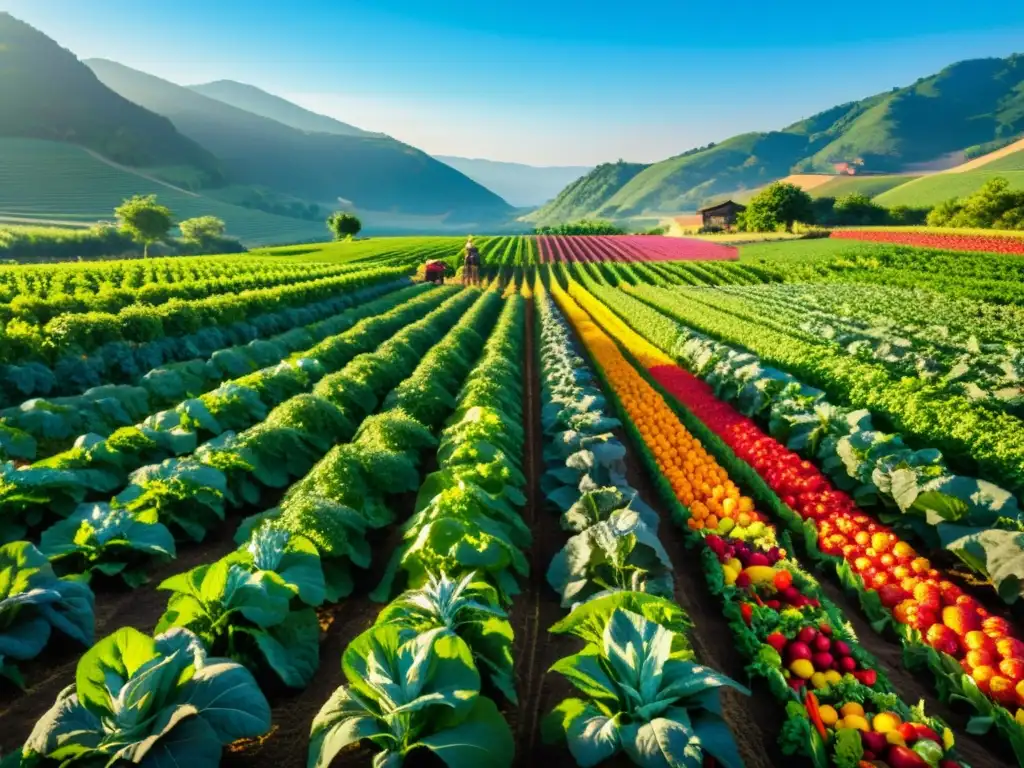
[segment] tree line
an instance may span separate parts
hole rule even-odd
[[[791,183],[777,182],[769,185],[750,200],[745,211],[738,214],[735,227],[738,231],[765,232],[785,230],[792,231],[796,225],[844,226],[923,225],[945,227],[1024,230],[1024,191],[1011,190],[1005,177],[996,177],[988,181],[975,193],[967,197],[949,200],[930,209],[918,209],[905,206],[884,207],[862,193],[854,193],[838,198],[812,198],[806,191]]]

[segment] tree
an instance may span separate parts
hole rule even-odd
[[[328,228],[333,234],[336,240],[342,240],[351,238],[357,235],[361,230],[362,226],[359,218],[352,214],[343,212],[334,212],[328,217],[327,222]]]
[[[224,221],[214,216],[202,216],[180,222],[179,227],[185,241],[201,245],[223,238],[226,231],[226,226]]]
[[[1010,190],[1008,180],[1000,176],[989,180],[975,193],[969,197],[945,201],[935,208],[928,216],[928,225],[933,226],[1008,229],[1024,229],[1024,191]]]
[[[833,209],[836,225],[880,225],[885,223],[888,217],[888,212],[884,207],[874,202],[864,194],[855,192],[836,199]]]
[[[166,238],[173,224],[172,212],[165,206],[158,204],[155,195],[137,195],[125,200],[114,212],[121,229],[132,237],[135,241],[144,245],[144,256],[148,256],[148,249],[151,244]]]
[[[782,182],[776,182],[771,184],[750,200],[742,219],[742,227],[748,231],[775,231],[782,227],[790,230],[794,222],[814,223],[813,201],[809,194],[794,184]]]

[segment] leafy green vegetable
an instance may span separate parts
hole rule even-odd
[[[746,689],[718,672],[672,655],[674,632],[629,610],[617,607],[608,618],[599,644],[590,643],[578,654],[559,660],[551,669],[566,677],[586,698],[565,699],[550,716],[548,732],[566,740],[570,751],[580,768],[595,766],[622,751],[638,766],[653,768],[676,766],[701,767],[706,753],[727,768],[737,768],[743,764],[722,713],[718,690],[726,686],[750,695]]]
[[[45,647],[54,628],[87,647],[93,642],[94,622],[94,596],[88,586],[81,582],[58,578],[44,555],[29,542],[14,542],[0,547],[0,674],[20,683],[20,679],[14,662],[34,659]]]
[[[429,749],[450,768],[471,768],[482,765],[501,767],[511,765],[514,749],[512,734],[492,701],[479,693],[480,681],[468,645],[457,635],[439,628],[420,633],[391,624],[373,627],[351,642],[343,655],[342,668],[348,684],[337,689],[313,721],[308,768],[326,768],[344,747],[366,739],[382,751],[374,757],[375,766],[398,765],[414,750]]]
[[[258,736],[270,729],[270,707],[251,674],[242,666],[224,659],[208,658],[199,638],[185,629],[174,629],[153,639],[132,628],[124,628],[98,642],[79,660],[75,683],[62,691],[50,711],[39,720],[21,751],[21,766],[35,766],[40,758],[67,764],[132,764],[154,768],[167,764],[214,768],[220,763],[222,747],[238,739]]]
[[[173,559],[176,553],[173,537],[166,527],[160,523],[155,508],[133,514],[126,509],[105,504],[84,504],[66,520],[57,523],[42,533],[40,549],[54,564],[56,569],[64,573],[85,573],[95,571],[109,576],[118,575],[130,586],[139,586],[146,581],[144,559]]]

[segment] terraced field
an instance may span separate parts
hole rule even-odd
[[[1024,762],[1024,428],[1024,263],[1017,257],[814,240],[745,246],[737,259],[699,259],[696,244],[655,238],[481,238],[482,285],[460,284],[461,238],[393,238],[270,249],[248,255],[0,268],[0,748],[3,768],[76,764],[233,766],[568,765],[994,768]],[[432,258],[447,261],[455,279],[438,286],[414,278]]]

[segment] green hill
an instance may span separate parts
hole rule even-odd
[[[841,175],[809,191],[810,196],[817,198],[828,197],[837,198],[856,193],[873,198],[899,186],[913,181],[918,177],[906,175],[884,174],[877,175],[855,176]]]
[[[1024,189],[1024,170],[991,170],[987,164],[983,169],[958,173],[942,173],[925,176],[894,188],[877,196],[874,201],[888,207],[899,205],[921,208],[931,207],[951,198],[966,197],[978,191],[982,185],[990,179],[996,177],[1007,178],[1012,189]]]
[[[616,217],[636,215],[648,211],[667,212],[695,210],[706,200],[719,193],[760,186],[786,175],[806,145],[806,140],[800,135],[782,132],[764,134],[752,133],[735,137],[709,148],[652,165],[640,173],[608,200],[596,213],[600,216]]]
[[[155,178],[112,163],[86,149],[65,143],[28,139],[0,138],[0,221],[79,222],[86,223],[113,219],[113,209],[127,197],[136,194],[156,194],[161,202],[171,208],[177,221],[203,215],[214,215],[224,220],[229,234],[238,238],[248,245],[262,245],[326,239],[328,234],[323,222],[314,222],[274,215],[233,205],[208,197],[172,187]]]
[[[909,86],[829,109],[775,132],[745,134],[650,165],[610,195],[605,194],[602,178],[592,175],[564,190],[575,200],[596,202],[592,207],[576,206],[566,213],[552,203],[535,215],[549,222],[589,216],[621,218],[653,213],[670,214],[695,210],[708,201],[725,195],[742,196],[742,192],[794,173],[829,172],[839,163],[853,163],[863,171],[886,173],[905,171],[962,153],[966,149],[1024,133],[1024,54],[1001,59],[962,61]],[[845,182],[836,186],[873,187],[867,181]],[[898,185],[909,190],[926,180]],[[890,182],[874,181],[875,190]],[[590,177],[598,189],[587,190]],[[822,186],[815,194],[827,194]],[[1010,157],[995,162],[1011,163]],[[918,200],[907,204],[926,204]]]
[[[526,216],[523,220],[538,224],[572,221],[591,216],[629,182],[648,167],[643,164],[620,162],[599,165],[587,174],[573,182],[560,192],[554,200]]]
[[[409,146],[386,137],[333,135],[325,133],[308,133],[237,108],[191,90],[110,61],[92,60],[86,62],[104,84],[128,99],[170,119],[179,130],[219,157],[233,183],[256,185],[315,202],[332,204],[340,198],[360,210],[391,211],[397,213],[446,216],[452,221],[478,222],[499,220],[510,216],[513,209],[496,195],[446,165]]]
[[[334,119],[305,109],[282,98],[273,95],[253,86],[228,80],[222,80],[204,84],[189,86],[190,90],[250,113],[264,117],[305,132],[322,133],[350,136],[379,136]]]
[[[89,148],[121,164],[149,168],[187,166],[195,169],[206,183],[216,183],[221,177],[219,164],[212,154],[178,132],[170,121],[144,109],[107,88],[74,55],[40,32],[7,13],[0,13],[0,137],[17,137],[69,142]]]
[[[1024,171],[1024,150],[1022,150],[997,159],[985,164],[982,168],[986,171]]]

